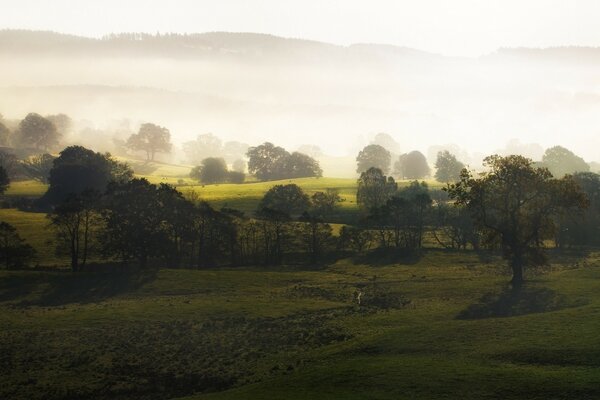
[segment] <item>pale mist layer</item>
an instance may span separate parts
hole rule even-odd
[[[66,113],[77,122],[69,140],[109,150],[114,135],[136,129],[141,122],[153,122],[170,128],[175,145],[193,139],[198,135],[210,132],[225,140],[234,140],[254,145],[268,140],[292,150],[304,144],[316,144],[328,155],[340,158],[323,162],[324,175],[353,176],[355,154],[379,132],[386,132],[399,143],[401,152],[417,150],[430,155],[440,146],[451,147],[463,161],[477,168],[482,156],[496,152],[518,151],[538,160],[544,148],[561,144],[589,161],[600,161],[600,76],[597,72],[600,50],[591,48],[529,49],[504,50],[479,58],[450,58],[398,47],[371,45],[340,46],[261,35],[215,33],[184,37],[155,37],[94,40],[47,33],[0,31],[0,55],[2,59],[0,78],[0,112],[7,118],[23,118],[29,111],[44,114]],[[95,128],[94,137],[82,136],[81,129]],[[170,161],[184,161],[181,152],[175,151]]]

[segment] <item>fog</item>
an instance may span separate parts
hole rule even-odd
[[[379,132],[388,133],[399,143],[402,151],[419,150],[428,155],[432,146],[453,147],[467,163],[476,165],[485,154],[512,152],[516,148],[535,159],[544,148],[561,144],[589,161],[600,161],[600,125],[598,121],[600,102],[600,76],[597,72],[600,48],[502,49],[480,57],[448,57],[400,47],[369,44],[342,46],[263,35],[215,33],[194,36],[87,39],[57,34],[16,31],[0,31],[0,56],[3,62],[0,77],[0,112],[6,119],[21,119],[29,112],[44,114],[66,113],[76,122],[72,140],[87,140],[77,136],[84,127],[95,129],[94,142],[111,142],[116,126],[126,122],[132,131],[143,122],[153,122],[169,128],[176,146],[201,134],[210,132],[225,140],[236,140],[254,145],[268,140],[291,149],[306,144],[316,144],[329,156],[351,158]],[[354,173],[350,163],[348,174]]]

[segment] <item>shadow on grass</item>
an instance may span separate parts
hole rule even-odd
[[[417,264],[423,256],[423,251],[418,249],[408,249],[386,248],[377,248],[362,255],[358,255],[353,259],[354,264],[363,264],[371,266],[383,266],[391,264],[399,264],[410,265]]]
[[[7,301],[18,307],[37,306],[58,306],[73,303],[88,303],[99,302],[115,296],[134,291],[140,287],[156,278],[156,271],[122,270],[115,270],[108,271],[93,271],[74,273],[65,271],[57,272],[20,272],[0,278],[0,301]]]
[[[499,293],[489,293],[483,296],[477,303],[473,304],[458,314],[456,318],[465,320],[491,318],[496,317],[507,317],[554,311],[566,308],[577,307],[586,304],[582,299],[575,301],[568,301],[566,297],[553,290],[546,288],[533,287],[525,285],[519,288],[508,288]]]

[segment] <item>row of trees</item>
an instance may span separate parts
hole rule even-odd
[[[431,175],[431,170],[424,155],[418,151],[414,151],[398,155],[392,169],[392,153],[382,145],[373,143],[364,147],[357,156],[357,173],[361,174],[371,168],[380,169],[385,175],[391,172],[394,177],[407,180],[422,179]],[[580,172],[590,172],[590,166],[580,157],[562,146],[554,146],[545,151],[541,160],[534,164],[539,167],[547,168],[553,176],[559,177]],[[438,181],[445,183],[458,181],[462,170],[466,166],[455,155],[446,150],[442,150],[437,153],[434,178]]]

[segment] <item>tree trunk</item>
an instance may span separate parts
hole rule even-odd
[[[524,281],[523,276],[523,259],[521,255],[515,255],[511,261],[511,267],[513,275],[511,283],[514,287],[520,287]]]

